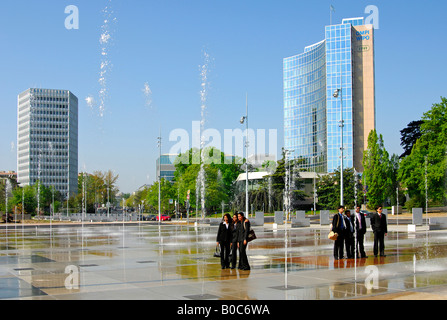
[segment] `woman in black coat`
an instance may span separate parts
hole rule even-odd
[[[221,253],[221,265],[222,269],[229,268],[230,264],[229,260],[230,250],[230,245],[232,241],[232,232],[230,222],[231,218],[229,214],[225,214],[222,222],[219,226],[217,237],[216,242],[217,240],[217,245],[220,245]]]
[[[233,214],[233,219],[231,223],[231,229],[232,233],[231,240],[231,269],[235,269],[236,267],[237,262],[238,242],[238,231],[239,233],[238,227],[239,223],[237,214]]]
[[[250,266],[248,260],[247,254],[246,252],[248,244],[248,239],[250,228],[250,221],[246,218],[245,218],[243,213],[241,211],[238,215],[239,224],[238,225],[238,243],[240,256],[239,261],[239,269],[242,270],[250,270]]]

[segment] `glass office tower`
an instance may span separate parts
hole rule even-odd
[[[285,127],[285,149],[292,151],[290,156],[301,160],[300,165],[310,171],[319,172],[326,172],[327,168],[326,138],[327,134],[326,123],[326,48],[325,41],[313,45],[305,48],[305,53],[285,59],[284,63]]]
[[[302,54],[284,59],[284,101],[285,149],[292,151],[292,158],[299,159],[301,168],[314,172],[326,172],[331,173],[341,167],[341,150],[343,146],[343,168],[355,167],[357,171],[362,172],[363,151],[367,149],[367,139],[369,132],[375,128],[374,46],[373,39],[373,25],[364,25],[364,18],[343,19],[342,24],[326,26],[325,31],[325,40],[306,48]]]
[[[18,151],[17,155],[18,181],[22,186],[33,185],[38,181],[47,187],[53,187],[64,195],[77,194],[78,184],[78,98],[69,91],[46,89],[29,89],[18,96]]]

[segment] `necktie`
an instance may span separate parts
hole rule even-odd
[[[345,229],[344,220],[343,216],[341,215],[340,214],[339,219],[341,219],[342,229]]]
[[[362,228],[361,221],[360,213],[357,213],[357,216],[359,224],[359,229],[361,229]]]

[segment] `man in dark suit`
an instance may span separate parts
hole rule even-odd
[[[355,231],[354,220],[353,220],[351,215],[350,210],[346,210],[345,213],[345,221],[346,225],[345,234],[344,239],[345,237],[345,242],[347,257],[348,259],[352,259],[354,258],[355,248],[355,237],[354,233]]]
[[[382,212],[382,206],[377,206],[377,212],[372,215],[371,220],[371,226],[374,233],[374,256],[377,257],[379,250],[380,245],[380,256],[385,258],[385,248],[384,237],[387,236],[388,231],[387,228],[387,220],[386,216]]]
[[[363,258],[367,258],[364,248],[364,234],[365,236],[367,230],[366,221],[364,214],[360,212],[360,206],[357,206],[355,212],[354,216],[352,217],[353,221],[353,225],[354,224],[356,228],[357,246],[357,257]],[[360,250],[360,254],[359,256],[359,252]]]
[[[332,222],[332,229],[331,229],[333,232],[338,234],[338,238],[334,242],[334,250],[333,252],[335,261],[336,260],[343,259],[344,257],[344,237],[346,226],[346,225],[343,214],[344,210],[344,206],[339,206],[338,209],[338,213],[334,215]]]

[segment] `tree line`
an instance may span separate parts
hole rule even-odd
[[[344,169],[344,202],[346,206],[364,203],[371,209],[387,203],[391,205],[404,204],[409,209],[416,207],[424,207],[427,202],[431,205],[445,205],[447,185],[447,99],[441,96],[441,102],[436,104],[418,120],[412,122],[401,131],[401,144],[404,150],[402,155],[390,155],[385,148],[383,136],[374,130],[369,135],[367,148],[363,156],[364,173],[359,174],[351,168]],[[230,164],[223,152],[214,148],[209,148],[204,150],[192,149],[177,157],[175,177],[173,183],[164,179],[132,194],[124,195],[126,206],[143,208],[147,212],[158,212],[159,184],[161,191],[161,212],[172,213],[176,209],[173,204],[178,203],[178,207],[183,213],[189,206],[190,212],[201,211],[201,192],[198,177],[202,166],[205,172],[205,197],[206,213],[211,214],[216,212],[245,211],[245,185],[238,190],[236,181],[240,174],[245,173],[245,159],[232,157]],[[267,175],[255,185],[250,185],[249,197],[250,209],[268,212],[284,210],[286,171],[290,168],[290,194],[292,210],[303,209],[302,202],[313,194],[306,194],[302,191],[304,184],[300,176],[302,159],[287,161],[283,150],[282,158],[276,162],[267,162],[258,170],[249,165],[249,171],[268,171]],[[49,213],[54,202],[54,212],[59,212],[64,206],[81,213],[83,207],[89,212],[94,212],[99,207],[115,203],[118,190],[116,183],[119,176],[110,171],[104,172],[97,171],[92,174],[80,174],[78,181],[78,194],[70,197],[67,205],[65,197],[50,186],[40,186],[40,213]],[[320,176],[316,185],[316,191],[318,198],[318,209],[335,209],[340,203],[340,171],[336,170],[333,174]],[[22,202],[26,213],[37,214],[38,182],[33,186],[17,187],[12,190],[8,204],[9,213],[15,208],[22,213]],[[0,210],[5,211],[5,186],[0,184]],[[203,163],[192,160],[203,159],[202,151],[208,159],[220,159],[221,161]],[[406,194],[410,200],[406,202]]]
[[[45,186],[38,181],[33,185],[21,187],[17,186],[11,190],[8,196],[8,205],[7,212],[12,213],[38,215],[47,215],[51,213],[55,213],[64,212],[66,207],[71,212],[82,212],[82,207],[86,208],[88,213],[95,213],[97,208],[107,205],[108,200],[113,204],[116,199],[116,195],[119,191],[116,184],[119,176],[110,171],[104,172],[96,171],[92,174],[80,174],[78,178],[78,194],[71,194],[67,203],[66,195],[58,191],[52,186]],[[2,192],[3,198],[0,197],[0,211],[5,211],[6,201],[6,193],[3,185]]]

